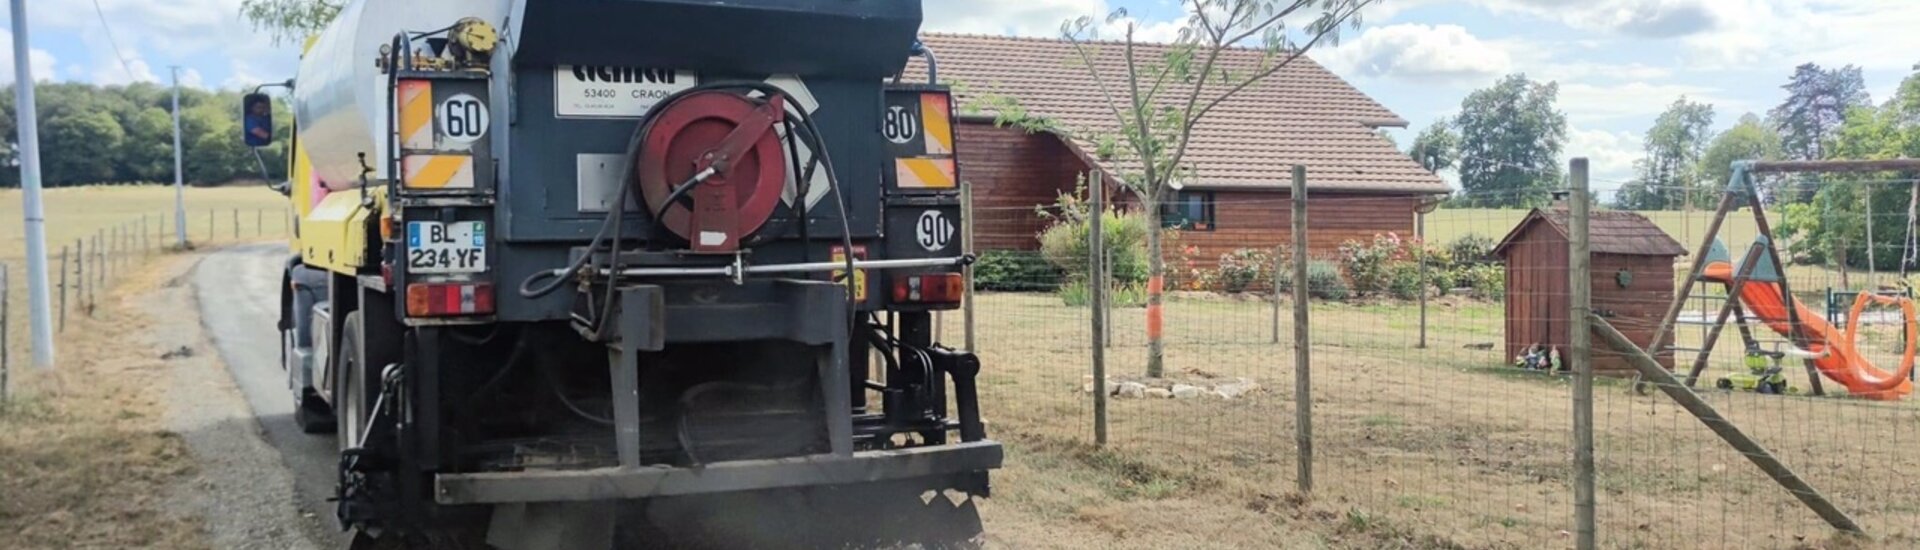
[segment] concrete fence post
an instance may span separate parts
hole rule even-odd
[[[233,239],[238,240],[241,236],[241,232],[239,210],[237,207],[232,210],[232,229]]]
[[[1576,549],[1593,550],[1597,545],[1593,429],[1593,379],[1590,314],[1591,306],[1591,271],[1589,217],[1590,204],[1588,158],[1573,158],[1571,162],[1568,287],[1570,292],[1569,319],[1569,358],[1574,375],[1572,394],[1572,414],[1574,438],[1574,498],[1576,537]]]

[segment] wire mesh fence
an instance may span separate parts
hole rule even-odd
[[[92,217],[50,229],[54,239],[48,239],[48,259],[49,305],[56,332],[64,331],[69,317],[90,315],[101,301],[107,298],[106,291],[153,256],[179,249],[174,212],[170,209],[132,217],[103,220]],[[292,233],[293,221],[285,208],[214,208],[187,211],[184,235],[193,247],[285,238]],[[17,247],[0,248],[0,270],[8,273],[0,287],[0,366],[0,372],[11,371],[17,373],[29,351],[28,300],[23,243]]]
[[[1730,253],[1703,260],[1695,249],[1708,239],[1714,208],[1635,212],[1596,207],[1587,228],[1588,270],[1572,272],[1573,217],[1559,201],[1535,209],[1458,207],[1523,202],[1502,196],[1465,196],[1441,206],[1416,197],[1315,190],[1307,195],[1305,279],[1294,276],[1292,199],[1285,191],[1184,190],[1162,204],[1164,279],[1154,278],[1149,226],[1137,200],[1121,195],[1102,219],[1102,248],[1090,244],[1092,204],[1068,182],[1049,196],[977,198],[971,210],[975,332],[996,437],[1021,446],[1097,444],[1097,411],[1105,409],[1106,453],[1134,473],[1125,497],[1169,493],[1261,502],[1291,500],[1310,460],[1313,504],[1344,532],[1375,531],[1425,544],[1482,547],[1574,546],[1579,537],[1577,433],[1591,430],[1595,528],[1601,546],[1697,548],[1817,546],[1840,531],[1809,502],[1823,499],[1883,540],[1911,540],[1920,519],[1920,493],[1911,490],[1920,414],[1909,399],[1867,399],[1834,377],[1872,378],[1898,392],[1912,375],[1914,324],[1904,263],[1917,255],[1907,203],[1914,181],[1849,179],[1811,184],[1855,186],[1858,205],[1841,196],[1767,209],[1769,228],[1747,208],[1734,209],[1714,232]],[[1593,336],[1591,425],[1576,423],[1573,276],[1587,280],[1593,317],[1639,348],[1649,347],[1695,264],[1719,261],[1648,358],[1682,382],[1698,361],[1703,369],[1682,400],[1636,368],[1635,357]],[[1736,263],[1763,234],[1781,247],[1780,280],[1792,287],[1803,337],[1796,341],[1775,283],[1749,286],[1732,297],[1743,309],[1701,359]],[[1313,454],[1298,446],[1293,290],[1298,283],[1308,291]],[[1104,384],[1095,384],[1093,347],[1103,345]],[[1156,284],[1166,290],[1160,308],[1147,303]],[[1095,304],[1093,286],[1105,288],[1105,304]],[[1813,489],[1793,489],[1782,471]],[[1095,261],[1108,276],[1090,281]]]

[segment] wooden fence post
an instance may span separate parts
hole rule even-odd
[[[57,316],[57,332],[63,331],[65,323],[67,304],[68,280],[67,271],[68,273],[69,250],[67,246],[63,245],[60,254],[60,266],[58,284],[59,290]]]
[[[1591,288],[1589,166],[1587,158],[1573,158],[1571,162],[1571,177],[1568,280],[1570,293],[1569,358],[1574,375],[1572,393],[1574,445],[1574,500],[1576,531],[1576,549],[1593,550],[1597,544],[1593,431],[1593,374],[1591,358],[1591,328],[1587,320],[1591,309]]]
[[[1297,489],[1303,495],[1311,494],[1313,487],[1313,461],[1311,375],[1311,344],[1308,281],[1308,190],[1305,165],[1295,165],[1292,169],[1292,188],[1291,192],[1294,284],[1293,289],[1294,336],[1295,344],[1295,390],[1297,465]]]
[[[1806,482],[1764,447],[1745,434],[1731,421],[1722,416],[1709,404],[1688,388],[1649,355],[1616,329],[1605,319],[1589,314],[1589,320],[1596,333],[1612,348],[1623,355],[1641,374],[1732,447],[1833,527],[1839,530],[1859,534],[1866,534],[1855,520],[1832,504],[1823,494]]]
[[[963,307],[964,341],[967,351],[977,353],[975,330],[975,289],[973,264],[971,263],[963,267],[967,284],[964,288]],[[977,255],[973,231],[975,220],[975,213],[970,182],[961,182],[962,234],[963,254]]]
[[[1106,301],[1105,247],[1102,223],[1105,201],[1103,184],[1088,185],[1090,199],[1089,234],[1089,266],[1090,274],[1087,284],[1090,295],[1089,306],[1091,321],[1091,336],[1095,437],[1097,446],[1105,446],[1108,442],[1108,390],[1105,379],[1106,317],[1103,312]],[[1097,182],[1102,181],[1097,170],[1092,180]]]

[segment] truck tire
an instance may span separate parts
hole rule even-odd
[[[361,364],[363,355],[362,313],[356,310],[347,314],[344,319],[342,332],[333,351],[334,355],[332,359],[336,370],[333,408],[339,450],[344,451],[353,448],[358,442],[354,439],[364,432],[379,385],[378,376],[372,374],[368,366]]]

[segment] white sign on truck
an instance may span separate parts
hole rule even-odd
[[[564,117],[640,118],[661,101],[675,93],[694,87],[698,84],[698,77],[690,71],[636,67],[567,65],[558,65],[555,70],[555,114]]]

